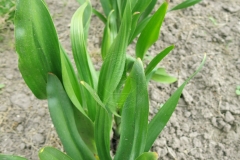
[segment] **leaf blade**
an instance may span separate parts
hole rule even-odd
[[[170,9],[168,12],[172,11],[186,8],[196,4],[202,1],[203,0],[186,0],[176,6]]]
[[[166,102],[154,117],[150,122],[148,125],[148,133],[146,145],[144,151],[147,152],[151,147],[155,140],[158,136],[164,127],[165,127],[173,112],[174,111],[182,92],[187,83],[201,70],[205,62],[206,58],[206,53],[201,63],[195,72],[178,88]]]
[[[138,157],[144,150],[147,134],[148,117],[149,107],[149,103],[148,94],[145,75],[144,72],[143,65],[139,57],[136,61],[128,78],[129,84],[130,92],[122,110],[121,129],[121,134],[119,145],[114,160],[130,159],[134,159]]]
[[[64,153],[60,151],[55,148],[51,147],[45,147],[40,150],[38,155],[39,155],[40,160],[51,160],[49,159],[54,160],[72,160],[72,158],[71,158],[67,155]]]
[[[168,4],[167,2],[164,2],[155,13],[151,18],[150,20],[143,30],[137,42],[136,47],[136,56],[139,58],[143,59],[144,56],[146,52],[152,44],[156,42],[159,36],[160,29],[165,16],[167,10]]]

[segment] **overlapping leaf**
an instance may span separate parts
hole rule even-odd
[[[74,159],[83,160],[95,160],[94,155],[90,150],[81,137],[78,131],[78,130],[75,117],[78,116],[75,114],[79,114],[82,112],[76,112],[76,110],[72,103],[68,97],[61,83],[58,78],[54,75],[49,73],[48,77],[47,88],[48,100],[48,104],[51,117],[56,130],[65,150],[70,157]],[[86,123],[83,121],[81,121],[81,123]]]
[[[27,160],[27,159],[19,156],[9,155],[0,154],[0,159],[3,160]]]
[[[117,152],[114,158],[116,160],[120,160],[124,159],[133,160],[139,156],[144,150],[147,134],[148,117],[149,107],[148,93],[147,88],[143,65],[140,59],[137,59],[128,78],[128,85],[130,92],[127,98],[123,107],[122,112],[120,140]]]
[[[84,25],[85,27],[87,22],[88,24],[88,21],[84,20],[84,13],[89,4],[88,2],[85,2],[75,13],[72,18],[71,25],[71,40],[74,59],[76,63],[76,65],[80,79],[88,83],[91,87],[95,88],[96,85],[93,77],[96,74],[93,66],[88,54],[87,49],[85,37],[85,32]],[[94,121],[95,120],[96,110],[96,104],[92,97],[91,96],[85,89],[86,88],[80,87],[81,91],[82,103],[83,108],[87,108],[89,117]]]
[[[18,0],[16,9],[15,18],[15,30],[16,50],[18,54],[19,58],[19,69],[26,83],[36,97],[40,99],[47,99],[46,91],[47,73],[51,72],[58,76],[59,79],[61,79],[61,66],[59,46],[57,35],[51,18],[47,8],[42,0]]]
[[[202,1],[203,0],[186,0],[176,6],[170,9],[169,11],[177,10],[186,8],[196,4]]]
[[[151,46],[158,40],[160,29],[165,16],[167,10],[168,4],[167,2],[164,2],[155,13],[151,18],[150,20],[146,26],[141,33],[141,34],[137,42],[136,47],[136,56],[139,58],[143,59],[144,56],[146,52],[149,48]]]
[[[73,159],[64,153],[52,147],[46,147],[42,148],[39,152],[39,156],[40,160],[71,160]]]
[[[181,95],[184,88],[189,81],[200,71],[204,64],[206,59],[206,55],[205,55],[202,62],[198,68],[195,73],[194,73],[177,89],[173,94],[165,103],[162,107],[150,122],[148,126],[148,133],[147,140],[145,148],[146,153],[148,151],[149,151],[154,142],[162,130],[166,125],[175,109],[177,105],[179,99]]]

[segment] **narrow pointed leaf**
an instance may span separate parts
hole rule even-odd
[[[146,152],[141,155],[136,159],[134,160],[157,160],[158,158],[158,154],[155,152]]]
[[[95,15],[105,24],[107,23],[107,20],[104,15],[103,15],[98,11],[96,9],[92,9],[92,13]]]
[[[48,104],[51,118],[55,128],[62,143],[66,152],[71,158],[81,160],[87,160],[85,159],[93,160],[95,159],[93,153],[89,150],[87,146],[79,134],[76,124],[75,116],[76,112],[75,108],[71,102],[63,88],[62,84],[56,76],[52,74],[48,74],[48,79],[47,86]],[[77,112],[80,113],[82,112]]]
[[[137,59],[128,78],[130,82],[129,86],[131,90],[125,103],[122,110],[121,129],[121,134],[120,141],[118,147],[117,152],[114,159],[117,160],[121,160],[125,159],[129,160],[133,160],[139,156],[144,150],[147,134],[148,119],[149,105],[148,93],[147,88],[143,65],[140,59]]]
[[[86,1],[75,13],[72,18],[71,23],[71,39],[73,54],[76,65],[80,79],[88,83],[91,87],[95,88],[95,82],[94,84],[93,74],[95,74],[93,70],[94,68],[90,65],[92,65],[90,58],[88,54],[86,45],[84,27],[88,21],[84,22],[84,13],[87,8],[89,5],[88,1],[87,3]],[[85,89],[86,88],[81,87],[80,90],[81,88],[82,107],[88,109],[88,114],[90,118],[94,121],[96,113],[96,104],[92,97],[91,96]]]
[[[166,125],[170,118],[177,105],[179,99],[181,95],[184,88],[189,81],[200,71],[204,64],[206,59],[206,55],[205,55],[202,62],[198,68],[195,73],[194,73],[179,87],[165,103],[154,117],[150,122],[148,125],[148,133],[147,140],[145,148],[145,152],[149,151],[154,142],[162,130]]]
[[[27,159],[19,156],[9,155],[0,154],[0,159],[3,160],[27,160]]]
[[[97,110],[97,114],[95,122],[95,138],[98,154],[99,159],[102,160],[110,160],[112,159],[110,153],[110,135],[112,127],[112,116],[105,108],[98,106]]]
[[[35,96],[40,99],[47,99],[46,91],[47,73],[51,72],[58,76],[59,79],[61,79],[61,66],[59,45],[57,35],[51,18],[47,8],[45,4],[42,0],[18,0],[16,4],[15,23],[15,34],[16,50],[18,54],[19,58],[19,69],[22,75],[24,80]]]
[[[164,2],[159,8],[154,15],[153,15],[148,23],[142,32],[137,42],[136,47],[136,56],[139,58],[143,59],[144,56],[147,51],[158,39],[160,31],[161,26],[165,16],[167,10],[168,4],[167,2]]]
[[[170,51],[174,48],[174,45],[170,46],[165,49],[152,59],[151,61],[145,70],[145,75],[148,76],[153,69],[159,64],[157,63],[160,63],[163,58],[167,55],[168,55]]]
[[[157,1],[158,0],[151,0],[151,3],[149,4],[144,12],[141,17],[141,21],[146,19],[152,11],[153,10],[155,5],[156,5]]]
[[[111,0],[100,0],[102,7],[107,18],[108,16],[108,15],[111,11],[113,8],[112,9],[112,4]]]
[[[164,83],[165,83],[169,84],[174,82],[177,81],[177,78],[174,77],[167,74],[165,69],[163,68],[159,68],[155,71],[157,72],[154,72],[151,78],[153,80],[157,82]]]
[[[52,147],[46,147],[42,148],[39,152],[39,156],[40,160],[71,160],[73,159],[64,153]]]
[[[196,4],[202,1],[203,0],[186,0],[176,6],[170,9],[169,11],[177,10],[186,8]]]
[[[108,52],[103,63],[99,78],[98,90],[98,94],[105,105],[113,93],[121,79],[124,70],[125,64],[126,55],[126,51],[128,43],[128,38],[130,33],[131,23],[131,13],[131,9],[129,3],[126,6],[123,21],[121,25],[120,30],[117,36],[110,47]]]
[[[112,11],[112,12],[109,13],[106,25],[105,26],[103,36],[101,49],[101,53],[103,60],[105,59],[106,55],[107,54],[110,47],[112,43],[112,37],[110,27],[110,21],[111,17],[113,10]]]

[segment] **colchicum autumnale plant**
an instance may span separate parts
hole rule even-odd
[[[51,147],[45,147],[39,151],[39,158],[42,160],[94,160],[98,159],[103,160],[156,160],[159,156],[154,152],[150,152],[151,147],[158,136],[170,118],[177,104],[183,89],[190,79],[198,73],[202,67],[205,61],[205,56],[197,71],[186,80],[172,95],[161,108],[149,123],[148,121],[149,107],[148,89],[147,86],[151,79],[162,79],[161,75],[168,77],[164,69],[157,68],[157,64],[175,47],[173,45],[169,46],[154,57],[144,69],[143,64],[143,60],[149,48],[158,40],[161,26],[167,11],[185,8],[199,2],[201,0],[188,0],[169,10],[167,1],[162,3],[156,12],[152,15],[150,14],[158,0],[100,0],[102,6],[104,11],[104,15],[91,7],[90,1],[78,0],[80,4],[80,8],[74,14],[71,21],[71,35],[72,50],[77,70],[76,74],[67,55],[59,41],[57,35],[54,25],[44,0],[17,0],[16,4],[15,23],[15,30],[16,48],[19,58],[19,69],[26,83],[36,97],[40,99],[47,99],[51,118],[57,133],[64,147],[65,153]],[[92,12],[102,20],[105,25],[101,49],[101,54],[103,62],[99,76],[96,72],[87,50],[87,39],[91,16]],[[136,45],[135,57],[126,54],[128,45],[139,35]],[[112,134],[115,139],[119,140],[112,155],[110,151],[111,139]],[[0,155],[0,159],[19,160],[26,159],[21,157],[6,155]]]

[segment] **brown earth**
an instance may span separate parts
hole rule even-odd
[[[160,40],[150,49],[149,54],[154,55],[158,53],[163,49],[171,44],[175,44],[175,50],[159,65],[166,68],[168,72],[177,77],[179,81],[170,85],[159,84],[152,82],[149,87],[151,102],[150,116],[156,113],[159,107],[188,76],[192,74],[200,63],[204,53],[207,53],[207,60],[203,69],[187,86],[184,91],[178,106],[171,119],[153,146],[152,150],[157,152],[161,159],[181,159],[192,160],[196,159],[221,160],[236,160],[240,159],[240,96],[237,96],[235,92],[237,85],[240,85],[240,0],[213,0],[211,1],[203,0],[200,4],[184,10],[171,12],[167,14],[161,33]],[[4,30],[4,41],[0,43],[0,83],[6,86],[0,90],[0,153],[21,155],[33,160],[38,159],[37,155],[40,148],[47,145],[62,149],[62,146],[58,138],[50,119],[46,101],[41,101],[35,98],[24,82],[19,72],[17,65],[17,55],[14,50],[13,30],[7,31]],[[68,52],[71,53],[69,33],[69,26],[71,17],[79,5],[75,0],[46,0],[55,23],[59,36],[61,42]],[[103,28],[103,24],[93,15],[91,26],[88,45],[94,61],[97,67],[101,64],[99,56],[99,45]],[[182,0],[173,0],[169,6],[173,6]],[[96,9],[100,8],[99,2],[92,2]],[[134,52],[133,48],[129,48],[130,53]]]

